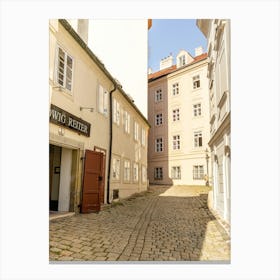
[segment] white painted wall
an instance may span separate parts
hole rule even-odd
[[[58,204],[58,211],[69,211],[70,199],[70,191],[71,175],[72,155],[72,150],[64,148],[62,148],[61,160],[60,177],[59,201]]]

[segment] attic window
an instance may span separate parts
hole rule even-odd
[[[186,64],[185,61],[185,55],[183,55],[179,57],[179,66],[182,66]]]
[[[197,75],[193,77],[193,89],[201,88],[200,87],[200,77],[201,76]]]

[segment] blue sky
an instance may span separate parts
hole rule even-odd
[[[202,46],[205,53],[206,51],[207,43],[206,39],[199,29],[197,28],[195,19],[153,19],[152,26],[148,33],[148,67],[152,68],[153,72],[158,71],[159,69],[160,60],[165,57],[172,53],[173,57],[173,65],[175,62],[175,58],[178,53],[181,49],[184,49],[194,56],[195,47]]]

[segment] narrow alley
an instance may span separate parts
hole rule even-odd
[[[99,213],[85,214],[50,221],[50,263],[60,261],[225,261],[230,262],[230,238],[207,207],[207,199],[209,188],[205,187],[185,186],[162,187],[152,186],[147,191],[117,202]]]

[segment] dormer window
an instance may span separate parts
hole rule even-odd
[[[200,87],[200,77],[201,76],[197,75],[193,77],[193,89],[201,88]]]
[[[183,55],[179,57],[179,66],[182,66],[186,64],[185,59],[185,55]]]

